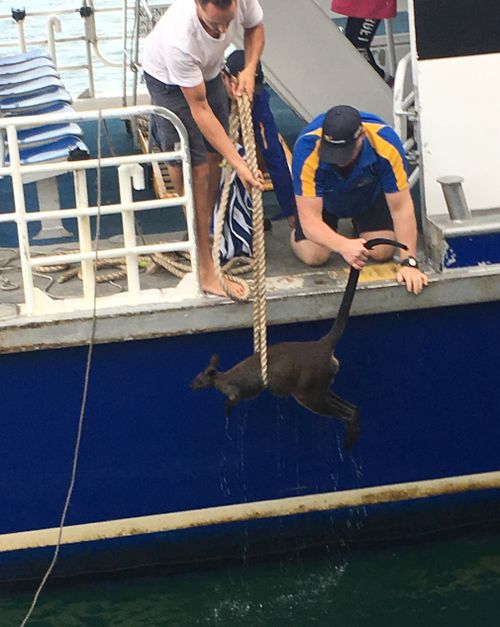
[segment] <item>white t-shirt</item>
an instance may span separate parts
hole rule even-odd
[[[219,74],[224,62],[224,52],[231,43],[238,28],[253,28],[262,22],[263,12],[258,0],[237,0],[237,9],[235,17],[230,24],[226,33],[221,34],[218,39],[208,34],[201,24],[196,12],[195,0],[177,0],[167,11],[146,39],[142,57],[142,66],[145,72],[164,83],[188,87],[193,87],[215,78]]]

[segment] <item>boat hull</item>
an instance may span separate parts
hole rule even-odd
[[[359,442],[350,452],[343,450],[343,424],[309,413],[290,398],[276,398],[266,392],[254,401],[242,403],[229,419],[224,416],[223,397],[214,390],[190,391],[189,382],[207,363],[212,352],[219,353],[224,370],[250,353],[252,340],[250,329],[96,345],[94,349],[76,485],[66,521],[68,527],[91,525],[88,539],[64,546],[58,571],[63,576],[158,562],[174,565],[207,559],[283,550],[290,546],[409,538],[455,526],[487,523],[495,519],[500,493],[492,490],[320,512],[219,524],[166,532],[147,522],[159,515],[192,510],[207,510],[250,503],[497,471],[500,436],[498,370],[500,302],[486,303],[353,317],[337,352],[342,366],[335,385],[336,392],[360,406],[361,433]],[[39,530],[57,528],[68,487],[83,390],[87,347],[78,347],[7,354],[0,358],[4,388],[3,402],[2,475],[0,537],[0,579],[39,577],[54,546],[40,547]],[[328,328],[326,321],[274,326],[269,329],[270,342],[318,338]],[[103,522],[141,520],[133,532],[98,528]],[[32,531],[27,540],[15,543],[16,533]]]

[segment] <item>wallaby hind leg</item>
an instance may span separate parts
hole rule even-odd
[[[320,397],[316,395],[295,397],[297,401],[307,409],[321,415],[342,420],[346,423],[346,430],[344,444],[346,449],[351,448],[357,441],[359,434],[358,407],[349,402],[344,400],[334,393],[329,390]]]
[[[345,416],[345,419],[347,423],[344,439],[344,445],[346,449],[352,448],[357,442],[359,435],[359,411],[356,405],[345,400],[330,390],[328,397],[328,400],[334,416],[339,417]]]
[[[344,445],[346,449],[350,449],[357,442],[359,435],[359,411],[357,406],[341,398],[336,394],[330,390],[328,399],[334,415],[336,417],[345,416],[346,423],[346,430],[344,440]]]

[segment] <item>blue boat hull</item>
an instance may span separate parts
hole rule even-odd
[[[230,419],[224,417],[223,397],[214,390],[192,392],[188,384],[217,351],[224,369],[250,353],[252,341],[250,330],[160,338],[95,346],[76,487],[65,524],[74,525],[242,503],[498,470],[500,436],[498,371],[500,302],[489,303],[352,318],[338,351],[341,367],[334,389],[361,408],[361,437],[353,452],[342,450],[343,424],[307,412],[292,399],[276,398],[267,393],[238,407]],[[0,441],[2,470],[0,534],[57,527],[68,486],[81,401],[87,351],[85,347],[1,355],[3,402],[3,435]],[[413,537],[426,530],[425,515],[434,529],[457,523],[482,522],[495,516],[499,493],[490,491],[451,497],[273,519],[68,545],[61,554],[60,575],[136,566],[153,561],[179,563],[239,553],[246,542],[249,551],[280,550],[281,544],[332,541],[340,538]],[[54,548],[0,552],[0,579],[39,576]],[[328,323],[307,323],[269,328],[270,342],[318,338],[326,329]],[[412,519],[423,523],[409,526]]]

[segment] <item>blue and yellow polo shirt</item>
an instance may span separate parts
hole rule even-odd
[[[319,150],[325,113],[318,116],[301,132],[294,147],[292,167],[294,189],[296,196],[320,197],[324,199],[323,209],[339,217],[356,217],[361,215],[372,207],[381,193],[393,193],[408,188],[408,166],[401,141],[394,130],[376,115],[360,111],[362,124],[366,132],[361,152],[347,178],[343,178],[333,165],[320,161]]]

